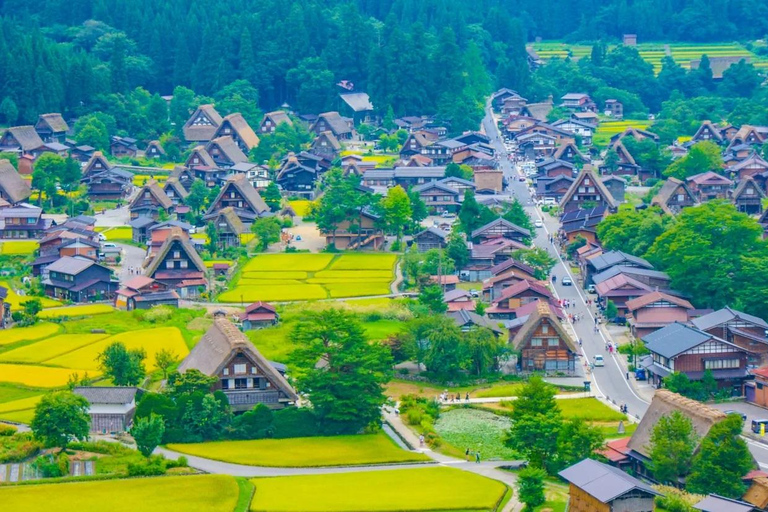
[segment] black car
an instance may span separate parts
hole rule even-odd
[[[626,317],[620,316],[618,316],[608,320],[612,323],[622,326],[626,325]]]

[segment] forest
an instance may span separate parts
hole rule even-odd
[[[369,94],[382,116],[391,108],[395,115],[434,114],[462,125],[474,123],[482,99],[495,87],[505,86],[521,91],[534,100],[577,84],[571,77],[531,76],[524,45],[535,38],[618,41],[623,33],[637,33],[641,40],[692,41],[744,40],[762,37],[766,32],[768,1],[636,0],[549,0],[545,2],[489,0],[238,0],[223,2],[204,0],[42,0],[5,0],[0,6],[0,77],[0,124],[31,123],[40,113],[59,111],[74,117],[100,109],[111,94],[126,95],[140,86],[150,94],[167,95],[180,85],[204,97],[214,97],[237,81],[245,80],[256,92],[255,102],[263,110],[275,109],[286,102],[301,113],[338,109],[336,84],[344,79]],[[648,68],[621,54],[601,66],[606,69],[585,86],[630,90],[637,112],[657,111],[672,91],[656,80]],[[634,71],[622,80],[613,75],[624,66]]]

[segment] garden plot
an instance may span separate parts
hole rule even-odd
[[[419,469],[410,469],[254,479],[256,491],[250,508],[252,512],[398,512],[423,511],[496,511],[509,490],[503,483],[453,468],[435,467]]]
[[[97,359],[100,353],[113,342],[120,341],[130,350],[140,348],[146,352],[147,357],[145,361],[145,365],[148,371],[154,371],[154,355],[162,349],[167,349],[173,352],[181,359],[188,355],[189,351],[179,330],[174,327],[160,327],[159,328],[131,331],[125,332],[91,344],[58,357],[46,361],[46,364],[70,368],[79,368],[94,372],[99,370],[99,365]]]
[[[468,448],[472,452],[479,452],[483,459],[515,460],[520,457],[515,450],[505,445],[504,440],[511,426],[511,420],[507,417],[494,414],[490,412],[469,408],[458,408],[441,413],[435,425],[436,432],[449,444],[463,451]]]
[[[0,487],[0,502],[5,510],[32,511],[55,510],[85,512],[100,512],[106,510],[113,512],[185,512],[193,510],[197,512],[232,512],[238,500],[238,485],[233,477],[225,475],[202,475],[198,476],[176,476],[51,484]]]
[[[422,454],[401,449],[384,433],[368,435],[359,435],[281,439],[269,439],[238,441],[224,441],[188,444],[168,444],[169,449],[187,454],[236,464],[275,467],[310,467],[364,465],[430,461],[428,457]]]
[[[60,328],[58,325],[51,323],[39,323],[29,327],[8,329],[3,331],[2,336],[0,336],[0,346],[7,345],[22,341],[28,341],[46,338],[58,332]]]
[[[42,363],[54,358],[68,353],[107,338],[108,334],[64,334],[53,337],[0,354],[0,362],[26,363]]]
[[[384,295],[390,294],[390,284],[394,278],[394,267],[398,256],[391,254],[335,254],[284,253],[259,255],[246,264],[240,277],[233,287],[219,295],[218,301],[230,303],[264,301],[299,301]]]

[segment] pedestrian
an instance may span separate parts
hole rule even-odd
[[[476,453],[475,451],[476,463],[480,464],[480,454],[478,450]]]
[[[419,436],[419,442],[421,447],[425,446],[424,445],[424,436],[423,434]]]
[[[629,380],[629,374],[630,373],[626,372],[626,380]]]
[[[467,392],[465,397],[465,401],[468,402],[469,402],[470,398],[469,393]]]
[[[457,392],[456,399],[457,402],[460,402],[461,400],[461,393],[459,392]]]
[[[580,348],[583,344],[582,339],[579,339],[578,341]]]
[[[470,461],[471,452],[469,448],[466,448],[465,455],[466,460],[469,461]]]

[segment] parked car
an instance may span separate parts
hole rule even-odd
[[[297,241],[301,241],[302,239],[301,235],[296,235],[295,240]]]
[[[478,290],[476,289],[470,289],[469,292],[470,296],[474,298],[476,298],[480,295]]]
[[[747,417],[747,415],[746,414],[739,411],[733,410],[724,410],[726,411],[722,411],[727,415],[731,415],[732,414],[740,416],[742,419],[742,421],[746,421]]]
[[[115,243],[107,242],[101,244],[102,248],[115,248],[117,247]]]
[[[622,326],[626,325],[626,317],[621,316],[617,316],[609,320],[609,322]]]
[[[538,219],[534,221],[534,226],[537,228],[542,228],[543,226],[543,222],[540,220]]]
[[[557,205],[557,201],[552,197],[545,197],[543,203],[545,204],[543,205],[551,206],[555,206]]]
[[[594,358],[594,366],[597,367],[603,367],[605,366],[604,361],[604,359],[602,355],[595,355]]]
[[[525,182],[526,180],[527,179],[523,176],[519,176],[519,178],[518,178],[520,182]]]
[[[99,241],[106,241],[107,239],[107,237],[102,233],[98,233],[98,237]]]
[[[587,292],[592,294],[596,293],[596,287],[594,284],[590,284],[587,288]]]
[[[566,276],[562,278],[561,282],[563,286],[572,286],[573,284],[572,279],[568,276]]]
[[[759,419],[755,420],[752,420],[751,427],[752,432],[758,434],[759,434],[761,429],[761,425],[765,426],[765,429],[768,430],[768,419]]]
[[[444,211],[441,215],[441,217],[446,218],[452,218],[456,217],[456,214],[448,211]]]

